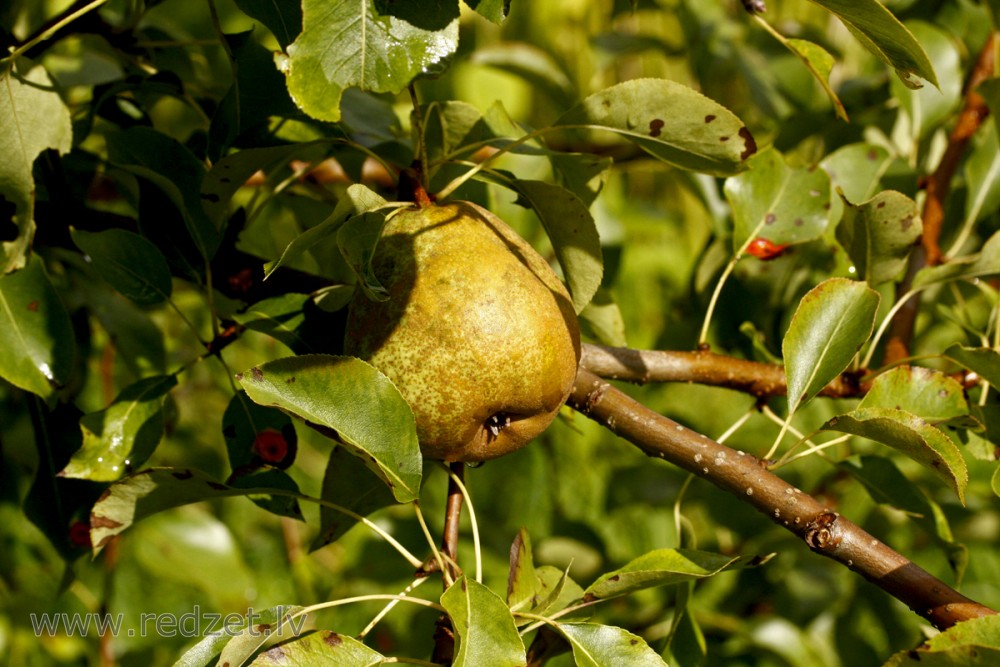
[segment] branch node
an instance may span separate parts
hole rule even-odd
[[[803,538],[811,549],[819,551],[836,548],[841,542],[841,532],[836,524],[839,514],[831,511],[824,511],[811,520],[806,526]]]

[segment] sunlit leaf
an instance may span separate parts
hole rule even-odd
[[[351,454],[344,447],[334,447],[328,458],[320,497],[324,500],[348,509],[364,517],[379,509],[395,504],[396,500],[387,486],[375,473],[371,472],[359,458]],[[358,523],[355,519],[330,507],[320,506],[320,529],[309,549],[313,550],[318,549],[337,540]]]
[[[964,172],[968,191],[965,200],[965,225],[972,225],[989,215],[995,213],[1000,206],[1000,144],[996,127],[990,124],[979,130],[980,142],[971,152],[965,164]]]
[[[368,363],[355,358],[324,355],[304,355],[275,360],[241,373],[237,378],[251,399],[263,405],[274,405],[317,426],[335,431],[339,440],[389,486],[398,502],[409,502],[418,496],[422,470],[422,461],[412,412],[392,382]]]
[[[509,13],[512,0],[464,0],[465,4],[472,8],[481,15],[497,25],[502,25],[505,21]]]
[[[310,297],[304,294],[286,293],[285,294],[256,302],[241,312],[232,315],[233,320],[251,330],[266,334],[285,344],[290,350],[296,353],[312,352],[311,346],[300,336],[299,330],[305,320],[304,308]]]
[[[880,181],[892,162],[892,157],[884,147],[867,143],[854,143],[839,148],[825,157],[819,164],[828,174],[834,187],[841,189],[845,198],[852,202],[863,202],[872,198],[880,189]],[[839,198],[835,198],[833,203],[840,205]],[[840,216],[834,216],[834,220]]]
[[[821,237],[828,223],[830,199],[830,183],[826,172],[820,169],[793,169],[788,167],[780,153],[773,149],[767,149],[749,160],[750,171],[725,180],[725,194],[731,205],[734,223],[733,248],[739,250],[748,239],[763,238],[777,245],[801,243]]]
[[[9,235],[5,227],[0,234],[0,276],[25,266],[35,230],[34,214],[35,184],[32,171],[34,161],[42,151],[53,148],[63,154],[71,150],[72,132],[70,113],[45,69],[24,58],[0,66],[0,155],[4,156],[0,163],[0,211],[4,211],[8,205],[13,207],[12,216],[6,221],[0,218],[0,225],[7,225],[11,219],[16,230],[16,235]]]
[[[74,334],[70,318],[55,289],[49,280],[42,259],[32,256],[24,268],[0,277],[0,376],[12,384],[45,398],[50,397],[68,381],[73,369],[76,347]]]
[[[915,415],[929,422],[941,422],[969,415],[969,408],[962,385],[951,377],[939,371],[917,366],[898,366],[876,377],[869,390],[857,407],[862,408],[899,408]]]
[[[944,356],[974,372],[995,388],[1000,388],[1000,353],[991,348],[981,347],[977,348],[963,346],[956,344],[945,349]]]
[[[222,484],[201,471],[179,468],[150,468],[131,475],[111,485],[94,505],[90,515],[91,537],[95,551],[99,551],[108,541],[142,519],[162,511],[196,502],[226,497],[245,496],[254,492],[265,493],[273,489],[242,489]]]
[[[979,253],[965,257],[959,258],[937,266],[925,267],[916,274],[912,285],[914,289],[923,288],[936,284],[958,280],[965,280],[1000,274],[1000,232],[995,232],[985,243]]]
[[[892,13],[876,0],[813,0],[839,17],[860,42],[879,59],[895,69],[900,78],[914,88],[920,84],[914,80],[914,74],[937,86],[938,81],[931,62],[918,41],[909,30],[894,17]]]
[[[307,667],[311,665],[327,664],[339,667],[375,667],[385,664],[386,657],[363,643],[349,636],[330,631],[319,630],[282,643],[260,654],[250,663],[250,667]]]
[[[218,659],[217,665],[242,665],[263,647],[267,642],[285,639],[293,639],[301,635],[306,616],[299,614],[301,607],[293,606],[280,606],[260,613],[260,621],[253,617],[259,614],[248,615],[249,624],[228,641],[222,649]]]
[[[534,45],[518,42],[505,42],[496,45],[477,49],[469,58],[472,63],[496,68],[501,71],[521,77],[536,90],[544,92],[563,109],[570,106],[574,93],[573,84],[563,68],[550,54]]]
[[[172,290],[172,278],[169,266],[161,251],[149,240],[135,233],[120,229],[110,229],[100,232],[88,232],[74,229],[71,233],[74,243],[91,259],[95,271],[116,290],[138,304],[146,306],[162,303],[169,298]]]
[[[229,642],[234,639],[256,631],[262,634],[276,626],[280,620],[299,611],[301,607],[285,606],[254,610],[252,615],[239,618],[235,615],[227,616],[226,621],[218,631],[209,634],[187,651],[174,663],[173,667],[208,667],[217,663],[217,658]],[[285,635],[290,634],[290,629],[282,628]]]
[[[480,665],[522,667],[526,664],[524,645],[518,633],[511,613],[504,601],[489,589],[474,580],[461,576],[441,595],[441,603],[451,618],[457,644],[453,664],[457,667],[476,667]]]
[[[620,308],[608,290],[601,288],[595,294],[591,301],[579,314],[581,325],[586,327],[592,337],[602,344],[615,347],[625,347],[627,343],[624,320]]]
[[[759,559],[744,557],[732,557],[714,553],[684,549],[659,549],[645,554],[631,561],[622,568],[604,574],[585,589],[585,599],[604,599],[621,596],[646,588],[673,584],[711,576],[728,569],[739,569],[761,563]]]
[[[921,237],[922,225],[915,201],[897,191],[883,191],[871,199],[857,205],[845,200],[843,217],[837,229],[837,238],[848,253],[857,270],[858,276],[874,287],[886,281],[898,278],[905,268],[912,245]]]
[[[954,490],[964,505],[964,494],[968,479],[966,463],[955,443],[942,432],[919,417],[900,409],[899,408],[859,408],[847,414],[832,418],[823,425],[823,430],[831,430],[864,437],[886,445],[903,453],[935,473]]]
[[[919,647],[902,651],[894,655],[885,663],[884,667],[990,667],[1000,663],[1000,616],[992,615],[963,621],[932,637]]]
[[[830,99],[838,117],[846,121],[848,117],[843,104],[830,84],[829,78],[835,61],[832,55],[822,47],[810,41],[799,39],[788,39],[786,43],[795,55],[800,58],[822,87]]]
[[[619,667],[625,665],[640,667],[667,667],[663,659],[650,648],[643,639],[622,628],[594,623],[557,623],[556,630],[564,636],[572,648],[575,664],[580,667]]]
[[[509,569],[507,587],[507,603],[511,610],[517,611],[531,603],[532,599],[537,596],[540,588],[540,582],[535,570],[530,538],[526,530],[522,527],[510,548]]]
[[[388,3],[379,4],[374,0],[330,3],[325,0],[303,0],[303,29],[297,39],[286,48],[288,59],[283,65],[290,93],[298,106],[309,115],[317,119],[336,122],[340,119],[340,100],[345,89],[354,86],[373,92],[400,92],[413,78],[449,57],[458,48],[458,3],[421,3],[420,7],[410,3],[395,3],[392,14],[380,12],[376,6],[387,11]]]
[[[83,444],[60,474],[66,477],[103,481],[115,481],[143,464],[162,438],[164,430],[163,404],[166,394],[178,383],[175,376],[157,376],[139,381],[125,388],[108,407],[101,411],[85,415],[80,422],[83,435]]]
[[[746,160],[757,151],[756,144],[748,129],[732,112],[691,88],[668,80],[647,78],[632,80],[612,86],[589,96],[558,119],[555,126],[590,126],[619,134],[659,159],[686,169],[722,175],[734,174],[744,169]]]
[[[789,398],[789,414],[793,414],[800,404],[806,402],[847,368],[858,351],[871,335],[880,298],[879,294],[862,283],[834,277],[821,283],[802,298],[790,323],[782,344]]]

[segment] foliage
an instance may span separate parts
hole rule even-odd
[[[2,451],[0,664],[369,664],[387,657],[458,664],[703,665],[987,664],[1000,647],[995,616],[962,623],[938,636],[903,605],[836,562],[819,559],[789,532],[725,493],[643,453],[570,409],[531,446],[470,471],[456,570],[436,546],[450,488],[465,491],[454,469],[421,458],[410,408],[390,381],[365,362],[342,355],[346,306],[352,298],[386,298],[368,263],[387,215],[420,194],[479,202],[510,223],[562,271],[588,343],[664,350],[711,349],[735,359],[783,363],[789,398],[760,397],[688,383],[627,388],[630,395],[692,429],[759,457],[786,479],[985,605],[998,608],[1000,322],[996,279],[1000,271],[1000,119],[958,139],[966,73],[978,71],[986,106],[1000,113],[996,65],[977,66],[977,55],[999,28],[996,2],[771,1],[765,13],[729,0],[334,2],[148,0],[16,1],[1,8],[0,179],[0,447]],[[88,627],[47,633],[39,621],[90,613]],[[856,394],[830,399],[822,390],[839,377],[856,382]],[[453,656],[439,654],[438,618],[454,632]],[[913,307],[914,326],[898,340],[900,317]],[[123,623],[98,633],[97,620]],[[939,248],[942,263],[921,259]]]

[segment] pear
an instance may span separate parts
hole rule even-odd
[[[346,330],[345,353],[368,361],[393,381],[413,410],[422,453],[426,458],[450,461],[477,462],[498,457],[524,446],[551,423],[573,387],[580,355],[579,327],[568,292],[546,261],[502,220],[475,204],[462,202],[400,210],[388,220],[372,259],[373,273],[389,293],[387,301],[374,301],[358,291],[350,305]]]

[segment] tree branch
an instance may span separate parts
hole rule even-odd
[[[739,498],[800,538],[814,551],[847,566],[902,602],[940,630],[965,620],[995,614],[993,610],[962,595],[853,523],[767,470],[756,457],[724,446],[647,408],[582,367],[567,403],[591,419],[605,426],[652,457],[661,458],[708,481]]]
[[[784,366],[739,359],[706,351],[685,352],[681,351],[637,350],[629,348],[616,348],[584,343],[582,347],[581,367],[600,377],[642,384],[649,382],[691,382],[734,389],[763,399],[786,395],[786,379]],[[863,372],[845,372],[825,387],[819,395],[836,398],[861,397],[867,390],[867,385],[861,385],[860,378]]]

